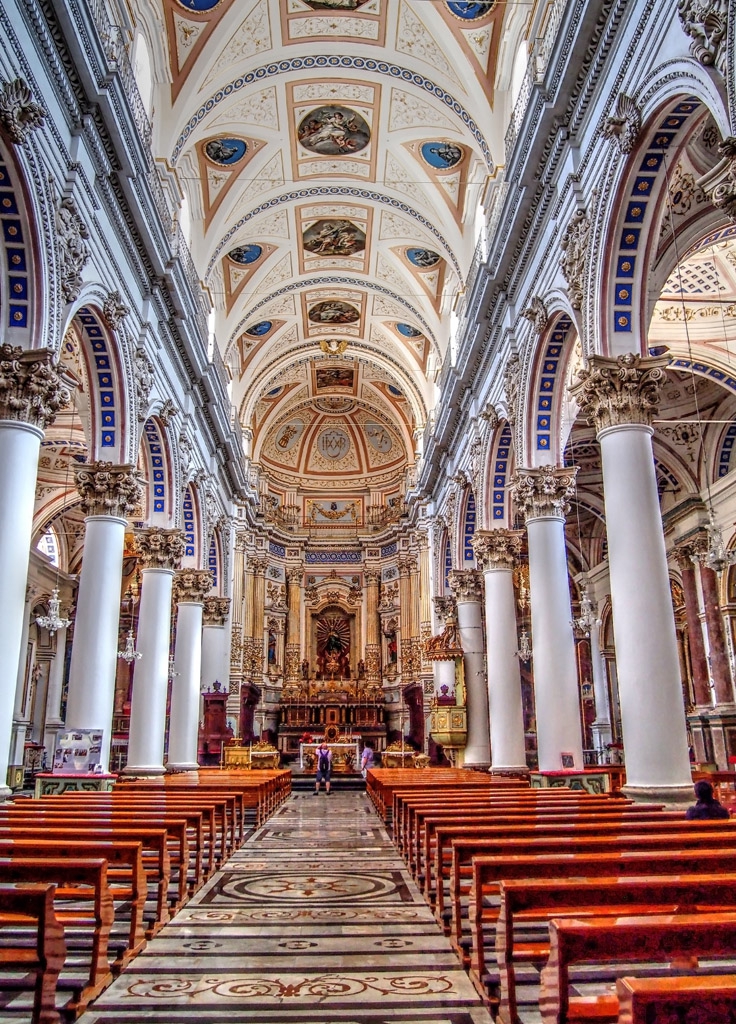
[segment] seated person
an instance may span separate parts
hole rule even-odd
[[[694,789],[697,803],[687,809],[686,819],[691,820],[714,819],[730,819],[730,812],[722,806],[720,802],[714,798],[712,785],[707,780],[700,780],[695,784]]]

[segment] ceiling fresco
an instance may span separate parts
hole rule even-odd
[[[253,457],[268,474],[290,471],[332,480],[408,467],[414,460],[412,432],[422,430],[435,404],[436,378],[451,336],[453,307],[472,262],[480,212],[491,194],[503,156],[513,58],[529,15],[517,5],[417,0],[132,0],[137,23],[143,31],[154,82],[152,97],[155,153],[180,188],[192,257],[214,307],[214,333],[232,380],[232,400],[244,426],[255,435]],[[371,365],[396,394],[370,387],[381,416],[362,408],[328,431],[318,407],[287,420],[281,404],[295,389],[284,380],[285,395],[264,404],[263,398],[289,366],[314,366],[315,357],[327,360],[324,370],[304,381],[313,400],[352,394],[360,401]]]

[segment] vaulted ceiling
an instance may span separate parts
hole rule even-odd
[[[380,424],[404,468],[414,460],[412,435],[423,427],[435,402],[434,381],[451,336],[453,306],[470,267],[480,215],[501,161],[514,56],[529,24],[531,5],[427,0],[135,0],[134,59],[144,101],[152,110],[155,152],[165,177],[181,191],[181,220],[197,269],[213,301],[215,339],[232,374],[232,399],[244,426],[254,434],[254,456],[268,473],[281,427],[300,415],[304,422],[292,461],[314,483],[319,477],[318,418],[331,416],[314,403],[348,394],[339,373],[318,377],[321,368],[353,369],[352,410],[341,414],[351,444],[349,479],[376,466],[382,453],[372,445],[364,424]],[[323,459],[325,480],[340,460]],[[300,449],[313,442],[317,455]]]

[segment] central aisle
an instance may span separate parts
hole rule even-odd
[[[164,1024],[238,1024],[242,1022],[372,1024],[399,1022],[410,1024],[490,1024],[490,1019],[364,793],[294,794],[190,902],[80,1020],[80,1024],[119,1024],[152,1020]]]

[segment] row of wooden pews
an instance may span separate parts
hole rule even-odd
[[[75,791],[34,800],[21,797],[0,807],[0,993],[23,989],[34,993],[33,1023],[52,1024],[78,1016],[246,839],[251,829],[262,824],[291,793],[291,773],[287,771],[202,771],[119,783],[108,793]]]
[[[697,1007],[697,1021],[736,1022],[736,976],[728,974],[736,965],[736,821],[685,821],[684,811],[633,803],[619,793],[603,797],[564,789],[531,790],[521,779],[498,782],[486,775],[462,770],[376,770],[369,771],[367,791],[378,813],[392,830],[393,840],[479,992],[501,1024],[524,1024],[541,1016],[544,1024],[689,1021],[687,1006]],[[712,966],[696,975],[699,960]]]

